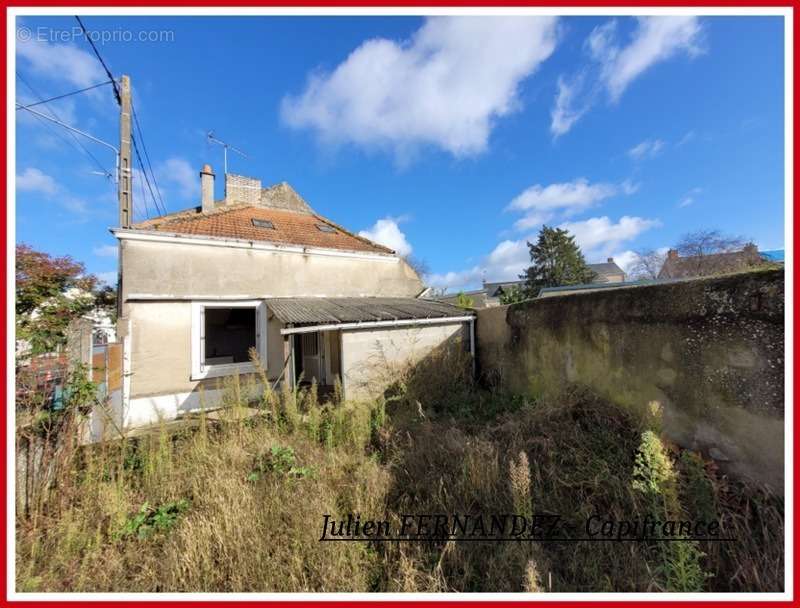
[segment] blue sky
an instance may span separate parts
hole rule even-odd
[[[222,197],[222,152],[204,138],[208,130],[248,153],[249,158],[230,157],[230,171],[259,177],[265,185],[287,180],[320,214],[427,262],[432,284],[455,290],[516,276],[528,261],[526,239],[533,239],[542,223],[566,227],[575,234],[590,263],[612,256],[626,265],[638,250],[666,248],[692,229],[713,228],[752,239],[764,250],[784,247],[784,153],[783,20],[778,17],[597,17],[483,19],[392,17],[103,18],[91,16],[84,23],[114,39],[97,45],[115,75],[131,75],[135,106],[165,206],[173,212],[199,203],[199,167],[210,162],[217,173],[217,195]],[[108,230],[117,220],[115,185],[64,131],[17,112],[17,241],[84,261],[90,271],[107,278],[115,273],[115,243]],[[34,102],[28,83],[44,99],[106,80],[87,43],[76,34],[74,18],[24,18],[18,19],[17,101]],[[118,138],[118,111],[108,86],[37,108],[52,108],[66,121],[113,144]],[[136,219],[155,214],[149,195],[136,186]],[[114,170],[113,152],[84,141],[104,169]],[[142,31],[161,41],[137,41]]]

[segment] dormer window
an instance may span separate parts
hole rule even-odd
[[[272,221],[266,220],[256,219],[252,219],[252,225],[258,228],[270,229],[274,230],[275,227]]]
[[[333,227],[329,225],[325,224],[316,224],[317,228],[322,232],[329,233],[335,233],[336,229]]]

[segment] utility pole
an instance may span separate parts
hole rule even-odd
[[[131,224],[133,203],[132,199],[131,142],[131,89],[129,76],[122,75],[119,89],[120,103],[120,139],[118,168],[119,226],[124,229],[130,228]]]

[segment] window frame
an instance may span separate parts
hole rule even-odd
[[[204,364],[205,337],[204,312],[206,308],[245,308],[254,309],[256,313],[256,346],[263,369],[267,370],[267,325],[266,302],[259,300],[203,300],[192,301],[191,322],[191,380],[196,380],[233,375],[239,373],[253,373],[257,371],[256,366],[251,362],[230,363],[213,365]]]

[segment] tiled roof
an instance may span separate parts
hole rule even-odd
[[[390,254],[394,251],[354,234],[319,215],[239,204],[218,207],[212,211],[203,213],[199,207],[134,224],[133,229],[201,236],[224,238],[321,248]],[[255,226],[253,220],[272,223],[274,229]],[[319,230],[320,225],[331,227],[326,231]]]
[[[659,273],[658,278],[685,278],[729,273],[742,271],[763,264],[764,260],[755,247],[739,251],[708,254],[703,256],[667,257]]]

